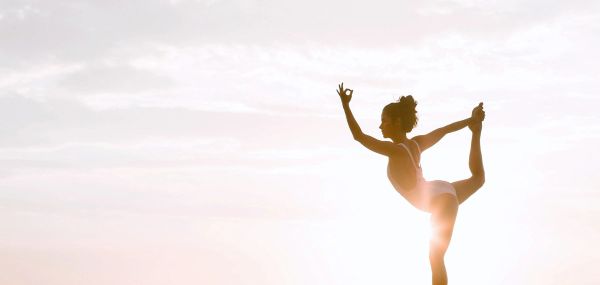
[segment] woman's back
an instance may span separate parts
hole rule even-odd
[[[404,143],[399,143],[398,145],[405,149],[407,153],[391,156],[389,157],[388,166],[388,176],[391,181],[398,192],[408,192],[415,188],[416,184],[423,179],[419,161],[420,161],[420,150],[418,144],[411,140],[409,140]]]

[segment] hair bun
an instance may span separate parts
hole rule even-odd
[[[403,109],[413,111],[415,114],[416,112],[416,107],[417,103],[414,99],[412,95],[409,95],[405,96],[401,96],[398,102],[402,105]]]

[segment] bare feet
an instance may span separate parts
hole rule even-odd
[[[471,131],[475,133],[480,133],[482,129],[482,123],[485,118],[485,112],[483,109],[483,103],[479,103],[479,105],[473,109],[472,114],[471,121],[468,126]]]

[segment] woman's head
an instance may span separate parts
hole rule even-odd
[[[417,113],[416,108],[417,103],[411,95],[403,96],[396,102],[388,104],[383,109],[381,118],[382,122],[380,126],[384,137],[390,137],[392,134],[400,132],[407,133],[411,131],[417,124],[418,119],[416,113]]]

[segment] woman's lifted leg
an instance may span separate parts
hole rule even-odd
[[[456,191],[459,204],[462,203],[480,188],[481,188],[485,181],[485,173],[482,158],[480,142],[482,127],[482,122],[485,117],[485,113],[483,110],[483,104],[481,103],[472,111],[472,120],[473,122],[468,125],[472,132],[471,145],[469,159],[469,168],[472,175],[470,178],[452,183]]]

